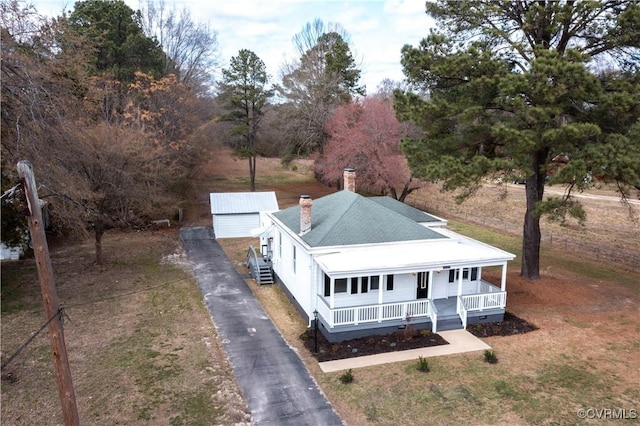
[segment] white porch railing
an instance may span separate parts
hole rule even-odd
[[[466,329],[467,325],[467,321],[468,311],[466,307],[462,298],[462,297],[458,296],[457,299],[457,307],[456,311],[460,318],[462,322],[463,329]]]
[[[429,317],[433,322],[437,321],[437,312],[431,300],[424,299],[416,301],[359,306],[342,308],[330,309],[326,303],[319,304],[318,309],[319,314],[327,321],[330,327],[349,325],[357,325],[363,323],[381,322],[387,320],[396,320],[407,319],[422,317]]]
[[[432,332],[432,333],[436,333],[437,327],[437,321],[438,311],[432,299],[429,299],[429,307],[431,311]]]
[[[477,289],[477,293],[492,293],[501,292],[501,288],[481,279],[478,283]]]
[[[488,309],[504,309],[506,306],[506,292],[496,291],[487,293],[469,295],[457,296],[457,312],[461,319],[463,324],[463,328],[466,328],[468,311],[482,311]]]
[[[409,320],[413,318],[421,318],[428,317],[432,323],[432,332],[436,333],[438,314],[434,301],[430,299],[420,299],[422,300],[404,302],[357,306],[331,309],[324,300],[317,307],[319,315],[327,322],[328,327],[344,326],[387,321],[388,320]],[[466,329],[468,312],[495,309],[504,309],[506,305],[506,292],[497,291],[495,286],[486,293],[458,296],[456,311]]]

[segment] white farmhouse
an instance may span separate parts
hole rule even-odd
[[[436,331],[455,328],[464,328],[467,324],[502,320],[505,311],[507,264],[515,255],[445,229],[446,222],[388,197],[363,197],[355,192],[355,171],[346,168],[344,190],[313,200],[307,194],[300,197],[299,205],[283,210],[265,214],[261,242],[276,279],[311,325],[317,316],[320,329],[329,341],[337,342],[368,335],[389,333],[408,326]],[[495,284],[483,280],[483,268],[497,269],[499,282]]]

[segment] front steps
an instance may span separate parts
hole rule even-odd
[[[452,330],[459,330],[463,328],[462,320],[458,317],[453,317],[449,318],[438,318],[436,332]]]
[[[274,276],[272,266],[272,261],[258,254],[254,248],[251,245],[247,253],[246,266],[249,268],[251,276],[255,279],[259,285],[272,284],[274,283]]]
[[[272,265],[271,261],[266,260],[262,257],[250,257],[247,261],[247,267],[249,268],[251,276],[255,279],[259,285],[274,284]]]

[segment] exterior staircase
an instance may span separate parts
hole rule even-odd
[[[438,318],[437,327],[438,332],[442,331],[453,330],[463,329],[463,325],[462,320],[458,317],[451,318],[444,318],[442,319]]]
[[[251,276],[255,279],[259,285],[274,284],[272,264],[271,260],[267,259],[262,256],[257,254],[256,250],[251,245],[248,251],[246,264],[250,271]]]

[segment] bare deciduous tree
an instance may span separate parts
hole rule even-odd
[[[72,130],[72,135],[76,143],[64,153],[67,181],[77,187],[80,182],[84,190],[81,198],[69,197],[67,193],[59,190],[54,192],[58,199],[54,203],[54,208],[59,209],[62,204],[67,204],[58,216],[67,217],[72,220],[79,216],[84,218],[84,222],[89,224],[95,236],[96,252],[96,264],[102,264],[102,237],[107,229],[114,227],[144,226],[151,220],[166,214],[166,206],[173,203],[166,189],[167,185],[178,171],[171,157],[171,153],[155,142],[148,133],[121,125],[111,125],[103,123],[92,127]],[[71,218],[67,213],[74,213]]]
[[[337,105],[350,100],[354,95],[364,95],[364,88],[358,86],[360,72],[351,52],[346,32],[339,24],[331,23],[326,25],[320,20],[316,19],[313,23],[307,23],[300,33],[296,34],[293,40],[295,48],[301,55],[298,60],[284,64],[281,70],[281,85],[276,87],[279,96],[286,101],[281,111],[288,141],[286,156],[304,155],[316,151],[322,151],[327,138],[324,128],[329,116]]]
[[[318,44],[318,41],[323,34],[336,33],[348,44],[350,43],[350,36],[341,24],[333,22],[325,23],[320,19],[316,19],[312,22],[309,22],[305,24],[300,32],[293,36],[293,40],[294,46],[301,57],[307,52],[312,49]]]
[[[207,24],[194,21],[189,10],[185,7],[179,11],[175,4],[169,9],[164,0],[157,1],[147,0],[146,8],[142,8],[143,26],[146,34],[157,39],[162,47],[168,59],[165,64],[165,75],[176,73],[180,82],[189,85],[197,94],[206,94],[213,83],[213,73],[220,65],[220,57],[217,33]]]

